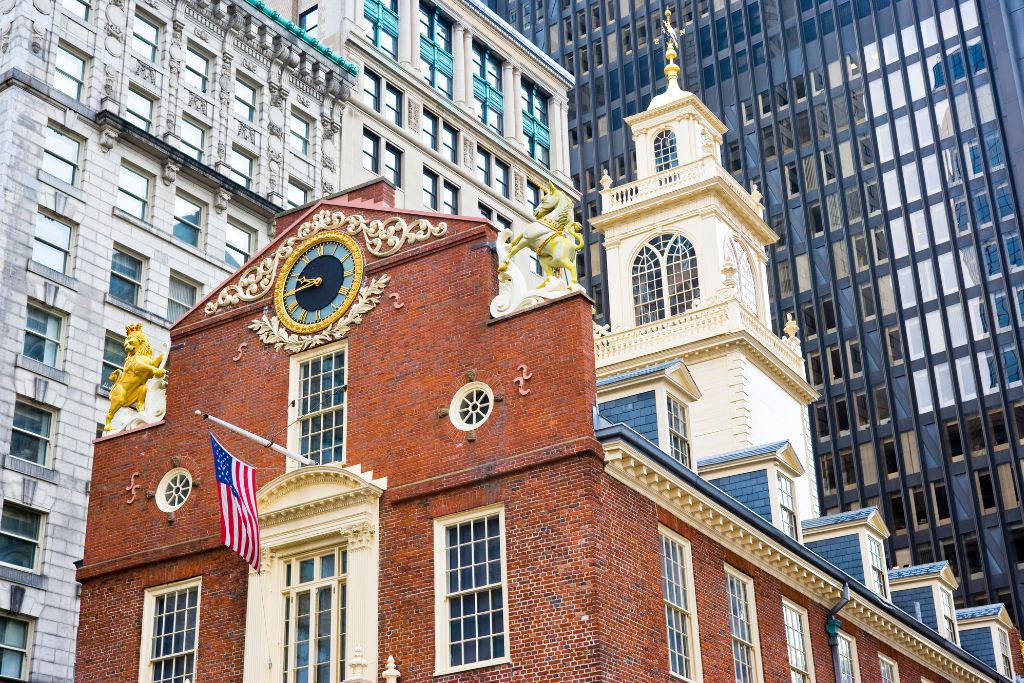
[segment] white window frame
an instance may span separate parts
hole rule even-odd
[[[161,38],[162,30],[162,26],[147,16],[136,12],[133,17],[132,34],[132,50],[134,54],[150,62],[155,62],[159,59]],[[145,24],[156,32],[155,41],[150,41],[148,37],[141,35],[137,30],[138,21]],[[139,43],[148,47],[147,54],[143,54],[136,48]]]
[[[848,646],[849,656],[851,664],[852,683],[860,683],[861,679],[860,675],[857,648],[855,639],[847,634],[841,632],[838,634],[839,642],[837,646],[838,657],[842,659],[842,646],[845,642]],[[837,672],[837,680],[841,683],[845,683],[839,677],[839,672]]]
[[[683,562],[682,573],[683,586],[687,594],[689,615],[685,617],[688,621],[690,647],[691,677],[687,678],[677,673],[671,671],[671,658],[669,662],[670,675],[681,680],[692,681],[702,681],[703,677],[697,606],[693,574],[692,549],[690,542],[678,534],[664,526],[659,526],[659,539],[663,545],[665,539],[679,546]],[[671,609],[679,611],[678,606],[668,601],[664,594],[663,587],[663,601],[666,611],[666,636],[668,628],[668,619],[667,610]],[[664,586],[664,568],[661,575]],[[665,652],[671,657],[671,653]]]
[[[186,47],[183,63],[185,73],[182,77],[187,88],[194,89],[199,93],[206,94],[209,89],[210,70],[212,58],[202,50],[195,47],[190,42]],[[189,52],[197,58],[201,60],[204,68],[202,72],[194,69],[190,63],[189,56]],[[194,85],[190,82],[190,78],[196,79],[198,83]],[[187,74],[192,74],[191,77]]]
[[[890,593],[888,582],[888,572],[884,544],[881,540],[869,533],[865,534],[867,572],[868,584],[870,589],[884,599],[889,599]],[[878,548],[878,557],[880,564],[876,566],[875,561],[875,555],[872,551]]]
[[[181,129],[182,133],[186,130],[186,126],[195,131],[198,131],[200,139],[200,147],[196,147],[190,142],[186,140],[183,134],[178,137],[181,143],[180,149],[183,153],[201,162],[204,160],[208,129],[194,120],[188,117],[182,117]]]
[[[201,297],[202,288],[197,282],[180,274],[172,270],[168,280],[167,315],[167,319],[175,322],[185,315],[190,310],[194,307]],[[195,294],[193,303],[184,302],[173,298],[173,291],[172,284],[176,281],[181,284],[192,288]],[[172,317],[171,309],[172,305],[184,306],[185,310],[179,315]]]
[[[43,165],[46,166],[46,158],[50,157],[60,163],[65,164],[71,168],[71,179],[67,180],[44,170],[49,175],[72,186],[78,186],[81,157],[82,141],[74,136],[52,125],[48,125],[43,153]],[[66,158],[50,147],[51,143],[58,142],[60,137],[76,145],[75,156],[73,160]],[[55,139],[50,136],[59,136]]]
[[[0,618],[21,623],[25,625],[25,634],[26,644],[24,650],[10,645],[0,645],[0,656],[5,651],[22,652],[23,662],[21,676],[17,678],[12,677],[4,680],[21,681],[29,681],[31,674],[32,648],[34,639],[35,623],[34,619],[26,618],[7,613],[0,613]]]
[[[779,517],[778,528],[795,540],[800,540],[800,520],[797,508],[796,488],[793,478],[785,474],[776,467],[774,468],[776,483],[775,489],[776,506]],[[787,495],[789,499],[788,505],[784,504],[783,497],[783,481],[788,485]],[[786,529],[787,521],[792,526],[791,530]]]
[[[49,267],[34,258],[37,243],[43,245],[43,248],[62,253],[64,257],[64,267],[59,269],[50,269],[69,276],[73,268],[73,259],[72,250],[74,246],[75,232],[74,226],[41,211],[37,211],[34,228],[33,241],[33,262],[45,267]],[[40,220],[54,223],[68,230],[68,238],[66,247],[56,244],[40,234]]]
[[[141,129],[146,132],[151,132],[153,126],[156,101],[151,97],[138,88],[129,86],[125,98],[125,113],[124,118]],[[148,112],[141,112],[132,108],[133,96],[136,102],[145,103],[148,109]]]
[[[310,201],[312,190],[290,176],[287,181],[286,192],[286,202],[290,208],[297,208],[306,204]],[[294,193],[301,193],[301,201],[297,203],[292,195]]]
[[[55,446],[58,411],[53,407],[16,396],[14,410],[16,411],[19,404],[47,413],[50,417],[49,428],[46,434],[37,433],[15,426],[12,413],[11,432],[12,442],[14,432],[19,432],[30,437],[43,440],[46,445],[43,462],[39,463],[14,455],[12,447],[8,452],[10,457],[39,466],[46,468],[51,468]]]
[[[199,671],[199,650],[202,609],[202,577],[196,577],[185,580],[153,587],[145,590],[139,655],[138,679],[139,683],[152,683],[152,661],[151,657],[153,633],[153,623],[155,614],[156,600],[162,595],[182,590],[187,590],[194,587],[198,589],[196,608],[196,623],[195,627],[196,635],[194,652],[194,671]]]
[[[256,173],[257,164],[256,158],[246,151],[237,146],[232,146],[230,152],[229,165],[229,177],[244,188],[252,190],[253,186],[253,180]],[[238,159],[244,159],[247,163],[247,174],[241,170],[235,167],[234,162]]]
[[[880,674],[882,683],[900,683],[900,677],[898,664],[895,660],[880,654],[879,659]],[[892,676],[891,680],[886,680],[884,674],[885,666],[889,666],[892,671]]]
[[[952,592],[948,589],[941,585],[937,587],[938,591],[938,598],[940,634],[955,644],[959,644],[959,632],[957,627],[955,611],[956,610]]]
[[[225,231],[225,239],[224,260],[229,266],[233,266],[227,260],[227,253],[229,250],[233,253],[239,251],[238,246],[229,239],[229,231],[233,229],[246,235],[248,244],[244,254],[244,259],[238,265],[239,268],[251,259],[254,251],[256,234],[254,230],[235,221],[228,219],[228,230]]]
[[[666,451],[672,458],[687,467],[692,469],[692,444],[690,435],[689,408],[687,403],[669,391],[665,391],[667,447]],[[681,432],[675,428],[676,417],[673,414],[675,406],[681,411],[681,416],[683,431]],[[676,446],[676,439],[682,441],[684,453],[680,455]]]
[[[727,606],[730,599],[728,593],[728,582],[730,576],[745,586],[745,594],[750,633],[750,645],[752,649],[752,664],[753,682],[758,683],[763,683],[763,674],[755,594],[753,578],[726,564],[725,566]],[[735,656],[732,650],[732,642],[734,638],[730,624],[729,628],[730,634],[730,652],[735,668]]]
[[[995,635],[995,642],[997,670],[1005,675],[1012,680],[1015,680],[1015,670],[1012,651],[1012,646],[1009,635],[1006,629],[998,627],[994,627]],[[1009,664],[1009,671],[1006,671],[1003,662],[1004,655]],[[1005,653],[1003,649],[1004,645],[1007,648]]]
[[[232,96],[232,111],[235,116],[249,123],[255,123],[258,115],[259,95],[259,87],[252,84],[245,79],[236,76],[233,87]],[[247,99],[240,94],[240,86],[243,91],[242,94],[247,94],[246,89],[251,93],[251,97]]]
[[[289,113],[289,133],[288,142],[289,149],[296,154],[305,155],[309,153],[310,141],[312,137],[313,124],[309,118],[304,114],[293,108]],[[297,124],[302,127],[297,130]]]
[[[36,546],[33,566],[29,567],[0,561],[0,566],[11,567],[20,571],[38,574],[41,570],[48,519],[48,513],[40,509],[13,501],[5,500],[0,512],[2,518],[3,510],[8,505],[22,509],[39,516],[39,536],[34,539],[14,534],[7,531],[0,531],[0,534],[9,535],[15,538],[34,542]]]
[[[150,215],[152,207],[152,199],[154,188],[153,177],[137,166],[122,161],[119,171],[117,199],[115,201],[115,206],[118,210],[135,219],[146,222]],[[134,175],[145,182],[145,196],[140,196],[122,186],[123,172],[127,172]],[[141,202],[141,215],[135,214],[120,206],[120,199],[123,194],[130,200]]]
[[[800,622],[802,644],[801,645],[805,661],[805,671],[801,672],[805,677],[805,681],[811,683],[815,682],[814,661],[810,636],[808,615],[806,609],[784,598],[782,602],[784,619],[783,623],[786,634],[787,654],[787,666],[790,671],[790,680],[793,680],[793,674],[794,670],[788,656],[790,630],[785,622],[785,610],[790,610],[797,615]]]
[[[78,101],[82,101],[82,99],[85,94],[85,86],[87,70],[87,62],[86,58],[82,56],[71,48],[63,43],[58,43],[54,64],[54,87],[61,93]],[[67,57],[75,60],[81,66],[79,75],[72,74],[60,68],[57,64],[57,60],[62,54]],[[62,75],[70,81],[77,83],[76,92],[75,94],[68,93],[55,83],[58,75]]]
[[[341,408],[343,416],[342,441],[342,461],[329,461],[338,464],[344,464],[347,460],[349,413],[348,377],[351,360],[347,342],[343,340],[336,343],[323,346],[305,352],[293,354],[290,358],[289,379],[289,414],[288,443],[289,449],[296,453],[301,453],[301,429],[303,417],[300,413],[301,386],[300,371],[302,364],[315,358],[335,354],[341,352],[345,354],[345,383],[346,387],[344,403]],[[302,466],[290,459],[286,459],[286,468],[290,470]],[[331,410],[338,408],[334,406]]]
[[[342,642],[350,639],[352,631],[352,618],[347,611],[350,583],[347,544],[325,546],[321,545],[294,553],[279,559],[275,566],[280,588],[275,597],[281,601],[281,622],[274,627],[281,629],[278,654],[281,671],[289,682],[294,680],[292,664],[295,654],[296,634],[297,594],[310,591],[310,616],[308,680],[316,680],[316,627],[314,623],[316,619],[315,595],[318,591],[329,586],[332,588],[331,651],[329,680],[339,681],[347,679],[345,670],[350,664]],[[314,562],[314,579],[300,584],[297,576],[298,564],[311,558]],[[334,555],[335,569],[333,576],[326,578],[316,578],[320,572],[320,558],[331,553]],[[287,584],[288,566],[294,566],[291,585]],[[346,616],[345,630],[341,631],[341,614],[344,609]],[[290,629],[286,639],[283,627],[286,623]],[[289,600],[285,614],[285,600]]]
[[[491,667],[511,662],[510,654],[509,609],[511,602],[507,572],[507,541],[504,504],[500,503],[434,519],[435,626],[435,665],[434,676]],[[447,558],[445,532],[446,528],[453,525],[493,515],[498,514],[501,549],[501,584],[504,601],[504,649],[506,654],[502,657],[456,666],[449,665],[448,652],[449,643],[448,602],[446,579],[447,569]]]

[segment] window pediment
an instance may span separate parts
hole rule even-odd
[[[283,474],[262,487],[257,495],[261,526],[269,527],[348,508],[356,509],[363,506],[376,517],[377,501],[387,486],[386,478],[373,479],[372,472],[362,473],[359,466],[344,467],[334,464],[296,468]]]

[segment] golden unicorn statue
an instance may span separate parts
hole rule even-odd
[[[534,214],[536,220],[519,233],[514,235],[509,244],[510,248],[498,268],[499,273],[505,272],[512,258],[526,246],[535,253],[542,267],[544,278],[542,288],[553,278],[561,278],[564,270],[569,273],[569,284],[577,283],[576,254],[584,245],[580,224],[573,221],[573,201],[550,182]]]
[[[140,415],[144,413],[147,394],[147,383],[150,379],[164,377],[165,373],[163,352],[153,357],[153,350],[149,339],[141,330],[141,324],[127,325],[124,346],[126,357],[123,369],[117,369],[110,373],[109,379],[115,382],[110,391],[110,407],[106,416],[104,432],[116,430],[110,422],[121,408],[133,406]]]

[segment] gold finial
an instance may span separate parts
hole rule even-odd
[[[671,82],[677,78],[681,67],[675,63],[680,48],[679,37],[686,33],[683,29],[675,29],[671,22],[672,13],[671,9],[666,9],[664,13],[664,19],[662,23],[662,31],[666,40],[666,54],[665,52],[666,64],[663,71]]]

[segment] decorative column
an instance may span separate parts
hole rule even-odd
[[[503,129],[504,135],[507,140],[515,140],[515,127],[517,103],[515,96],[516,91],[513,74],[513,65],[507,58],[502,64],[502,84],[503,106]]]
[[[456,23],[453,29],[453,38],[454,86],[453,84],[454,97],[456,104],[465,107],[466,103],[466,76],[465,33],[466,31],[464,25],[460,23]]]
[[[513,132],[506,130],[506,137],[517,142],[520,147],[526,149],[526,142],[523,130],[522,82],[522,70],[517,66],[513,66],[512,71],[513,84],[514,128]]]
[[[377,663],[378,623],[378,598],[377,594],[379,555],[376,520],[372,523],[360,523],[347,531],[348,541],[348,569],[351,576],[366,577],[361,585],[365,590],[351,590],[348,594],[348,617],[351,624],[361,624],[360,632],[347,639],[345,656],[348,663],[348,676],[343,680],[373,683],[365,674],[369,662]]]
[[[464,105],[468,110],[473,110],[473,76],[474,72],[473,67],[473,36],[471,31],[466,26],[463,36],[463,56],[462,61],[463,69],[465,100]]]
[[[551,168],[566,178],[569,172],[569,160],[566,141],[567,135],[567,102],[559,97],[552,100],[555,110],[549,118],[550,148]]]
[[[559,146],[561,151],[562,165],[563,172],[566,178],[570,178],[570,158],[568,134],[568,111],[567,100],[561,99],[559,105],[560,109],[559,116],[560,143]],[[562,121],[566,122],[564,128],[562,128]]]
[[[418,21],[418,0],[400,0],[399,7],[399,34],[398,47],[400,64],[409,69],[415,68],[418,55],[418,31],[416,30]]]

